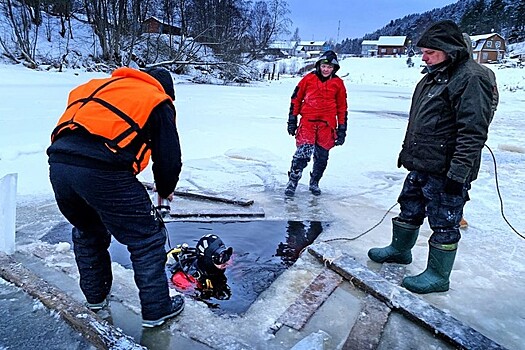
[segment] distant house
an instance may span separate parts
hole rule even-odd
[[[267,49],[265,50],[267,54],[272,55],[278,57],[285,57],[296,56],[298,43],[297,41],[275,40],[269,44]]]
[[[522,64],[525,63],[525,50],[521,52],[517,51],[513,52],[510,53],[510,58],[514,59],[518,59]]]
[[[305,57],[309,58],[318,56],[323,52],[329,49],[329,45],[324,41],[300,41],[298,44],[297,48],[297,52],[304,57]]]
[[[143,21],[142,26],[144,33],[150,33],[167,34],[179,36],[181,35],[181,28],[173,25],[168,24],[155,17],[150,17]]]
[[[377,55],[378,45],[378,40],[363,40],[361,44],[361,55],[367,57],[372,57]]]
[[[386,56],[392,56],[401,55],[405,54],[407,43],[407,36],[380,36],[378,40],[377,47],[377,54],[379,57]]]
[[[472,42],[473,54],[473,59],[479,63],[496,62],[501,60],[506,50],[506,43],[504,38],[500,35],[496,33],[489,33],[491,34],[476,35],[470,37]]]

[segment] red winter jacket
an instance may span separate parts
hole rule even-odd
[[[347,114],[347,95],[343,80],[336,76],[331,77],[323,82],[315,72],[311,72],[301,79],[296,88],[292,96],[290,110],[291,114],[296,116],[301,115],[299,125],[296,136],[296,145],[309,144],[317,144],[322,147],[329,150],[334,146],[337,126],[345,123]]]

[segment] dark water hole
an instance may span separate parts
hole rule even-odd
[[[234,251],[232,263],[226,270],[226,275],[231,292],[231,297],[227,300],[218,300],[212,297],[207,302],[217,314],[243,314],[257,298],[260,293],[267,289],[276,278],[296,261],[302,249],[312,243],[323,230],[331,224],[317,221],[269,221],[261,220],[257,221],[208,222],[180,221],[166,223],[168,238],[167,250],[179,244],[186,243],[193,248],[202,236],[211,233],[219,236],[226,246],[232,246]],[[71,226],[67,224],[60,224],[50,231],[42,240],[54,244],[61,242],[71,242]],[[114,239],[110,247],[112,259],[127,268],[131,268],[128,250]]]

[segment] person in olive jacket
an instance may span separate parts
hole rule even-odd
[[[433,232],[429,240],[429,251],[427,267],[421,274],[404,278],[402,286],[415,293],[443,292],[449,289],[449,280],[460,238],[459,224],[472,182],[476,179],[480,166],[481,152],[486,140],[491,119],[492,86],[486,72],[471,57],[460,30],[452,20],[444,20],[433,24],[423,33],[417,44],[423,54],[422,59],[427,65],[423,71],[425,75],[417,85],[413,95],[407,128],[397,166],[403,166],[409,171],[398,199],[401,213],[393,220],[393,234],[391,244],[386,247],[369,249],[368,255],[374,262],[389,262],[408,264],[412,261],[411,251],[417,239],[420,227],[426,216]]]

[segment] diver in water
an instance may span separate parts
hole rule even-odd
[[[231,295],[231,291],[227,283],[227,279],[225,275],[225,271],[230,262],[233,252],[233,248],[225,246],[223,242],[217,235],[212,234],[208,234],[200,238],[195,248],[190,247],[186,244],[179,245],[168,252],[168,267],[172,275],[171,281],[176,289],[185,294],[192,294],[199,299],[210,299],[211,297],[221,300],[228,300]]]

